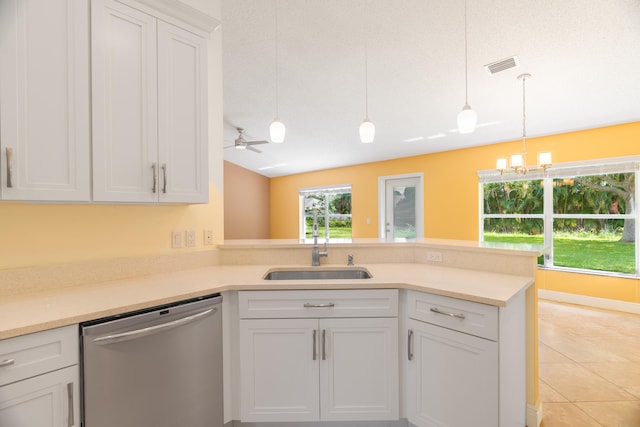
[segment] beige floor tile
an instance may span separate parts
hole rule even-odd
[[[586,413],[575,405],[570,403],[545,403],[543,406],[544,413],[541,427],[601,427],[601,424],[597,422]]]
[[[540,401],[544,403],[547,402],[568,402],[568,400],[563,396],[543,381],[539,381],[539,395]]]
[[[640,399],[640,363],[634,362],[615,362],[611,363],[596,363],[582,364],[585,368],[599,375],[622,388],[636,397]]]
[[[612,401],[635,400],[636,398],[619,387],[580,365],[574,364],[545,363],[540,365],[540,379],[546,383],[562,395],[572,402],[581,401]]]
[[[588,337],[572,335],[564,335],[551,338],[541,339],[544,344],[572,360],[581,363],[606,362],[627,362],[631,360],[620,354],[620,345],[613,346],[612,343],[604,341],[602,338]]]
[[[573,361],[552,348],[548,346],[543,343],[540,343],[539,348],[539,363],[572,363]]]
[[[640,426],[640,401],[624,401],[622,402],[591,402],[577,403],[576,405],[601,424],[607,427],[636,427]]]

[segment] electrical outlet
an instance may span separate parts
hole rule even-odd
[[[427,252],[427,261],[436,262],[442,262],[442,253],[440,252]]]
[[[173,233],[172,231],[172,237],[171,244],[172,248],[181,248],[183,245],[183,240],[182,233],[178,231],[174,231]]]
[[[196,245],[196,235],[195,230],[189,230],[185,232],[186,238],[186,246],[189,247],[195,247]]]
[[[211,230],[204,230],[204,245],[213,245],[213,231]]]

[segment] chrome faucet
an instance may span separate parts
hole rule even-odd
[[[324,250],[322,253],[319,249],[318,242],[318,229],[317,216],[317,212],[314,208],[313,213],[313,222],[312,235],[314,242],[312,250],[312,266],[320,266],[320,257],[328,257],[327,244],[328,240],[328,236],[325,236]]]

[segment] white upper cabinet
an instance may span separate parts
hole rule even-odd
[[[89,42],[89,13],[88,0],[1,0],[0,5],[0,151],[1,199],[10,200],[90,201],[90,175]]]
[[[93,0],[92,5],[92,96],[93,118],[93,197],[95,201],[110,202],[163,202],[204,203],[208,202],[207,105],[207,73],[206,40],[200,36],[159,19],[147,13],[112,0]]]

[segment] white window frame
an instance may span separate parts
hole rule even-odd
[[[306,236],[305,210],[304,199],[306,194],[311,194],[324,193],[325,197],[331,194],[346,193],[352,193],[352,188],[351,184],[339,184],[337,185],[324,186],[301,188],[299,190],[299,239],[303,242],[311,242],[313,239],[307,239]],[[319,237],[323,239],[326,235],[327,240],[331,237],[328,232],[329,230],[329,223],[328,219],[329,215],[328,208],[328,200],[325,200],[325,210],[323,214],[326,219],[324,232],[319,230]],[[353,223],[353,215],[352,217],[352,225]]]
[[[547,269],[608,276],[640,278],[640,188],[640,156],[628,156],[585,161],[555,164],[545,172],[541,170],[530,172],[525,175],[501,174],[496,170],[478,171],[479,181],[479,241],[484,241],[484,220],[488,218],[542,218],[544,222],[544,239],[545,245],[544,264],[538,267]],[[553,261],[553,221],[560,218],[623,219],[635,219],[635,260],[636,270],[634,274],[556,266]],[[553,179],[617,173],[635,172],[635,185],[634,206],[635,212],[622,214],[555,214],[553,207]],[[531,181],[541,179],[544,186],[544,214],[529,215],[509,214],[484,214],[484,184],[498,182]]]

